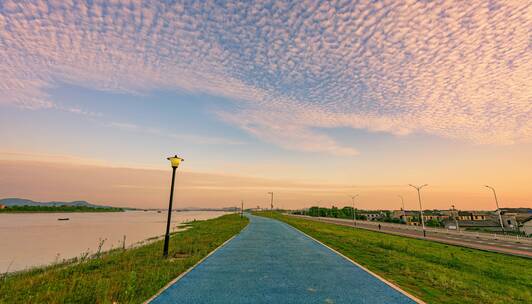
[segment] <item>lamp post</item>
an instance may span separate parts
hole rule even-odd
[[[404,199],[402,195],[398,195],[398,196],[401,200],[401,204],[402,208],[401,206],[403,213],[403,219],[405,223],[407,222],[406,218],[406,214],[404,206]]]
[[[498,214],[500,224],[503,231],[503,232],[505,231],[502,219],[501,212],[499,206],[498,200],[495,189],[492,187],[488,185],[485,185],[485,187],[491,189],[494,195],[495,200]]]
[[[456,213],[454,216],[456,228],[457,231],[459,231],[459,227],[458,220],[459,212],[457,212],[455,211],[457,211],[455,207],[455,205],[451,205],[452,209],[453,212],[454,210]]]
[[[353,226],[356,227],[356,219],[355,202],[355,198],[358,197],[358,194],[351,196],[352,201],[353,213]]]
[[[419,202],[421,219],[423,232],[423,236],[426,237],[425,225],[423,216],[423,212],[421,200],[420,191],[423,187],[428,186],[427,184],[421,185],[422,186],[417,186],[410,184],[408,185],[416,189],[418,194],[418,198]]]
[[[168,251],[170,235],[170,229],[171,217],[173,198],[175,178],[176,169],[178,168],[180,163],[185,160],[176,155],[175,156],[166,158],[171,162],[172,170],[172,176],[170,194],[168,213],[166,230],[164,242],[163,255],[166,258],[168,255]]]
[[[273,202],[274,192],[268,192],[269,195],[271,195],[271,200],[270,204],[271,202],[270,206],[272,211],[273,211]]]
[[[273,214],[273,206],[274,192],[268,192],[269,195],[271,195],[270,208],[270,212],[272,216]]]

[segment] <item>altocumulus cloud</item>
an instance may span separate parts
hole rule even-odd
[[[29,108],[54,107],[54,101],[45,92],[61,81],[102,90],[141,93],[156,89],[175,89],[226,96],[241,104],[238,111],[217,113],[221,118],[263,139],[287,148],[344,155],[357,154],[355,149],[343,145],[315,129],[347,127],[400,135],[419,132],[476,143],[505,144],[530,141],[532,137],[532,5],[529,1],[359,1],[269,1],[230,3],[207,1],[52,1],[0,1],[0,103]]]

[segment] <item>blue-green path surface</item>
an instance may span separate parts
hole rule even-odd
[[[414,303],[412,300],[390,287],[324,246],[312,240],[288,225],[275,220],[250,215],[250,223],[240,234],[171,286],[150,303],[332,303]]]

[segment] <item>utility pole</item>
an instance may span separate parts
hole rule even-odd
[[[499,205],[498,200],[495,189],[493,187],[486,185],[485,186],[485,187],[491,189],[494,195],[495,200],[498,214],[499,220],[501,227],[502,231],[505,232],[505,231],[502,218],[501,211]]]
[[[241,204],[241,218],[243,218],[244,203],[242,199]]]
[[[353,226],[356,227],[356,217],[355,202],[355,198],[358,197],[358,194],[351,196],[352,201],[353,215]]]
[[[429,185],[425,184],[420,186],[417,186],[410,184],[409,185],[417,190],[419,203],[421,219],[423,232],[423,236],[426,237],[425,222],[424,224],[423,210],[421,201],[420,190],[424,187]]]

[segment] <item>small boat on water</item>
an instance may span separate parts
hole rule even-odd
[[[67,221],[70,219],[68,218],[58,218],[59,221]]]

